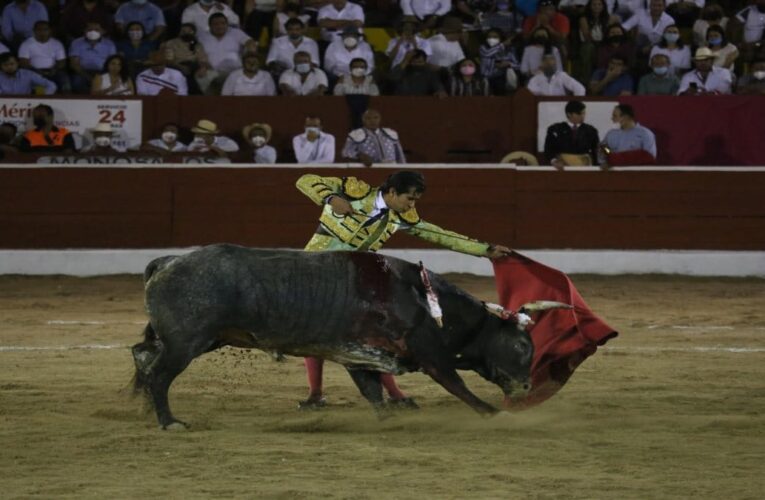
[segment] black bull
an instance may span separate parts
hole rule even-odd
[[[170,385],[195,357],[226,345],[275,351],[296,356],[316,356],[344,364],[363,396],[379,409],[383,403],[379,372],[401,373],[420,370],[481,414],[492,414],[499,411],[470,392],[456,370],[471,369],[502,388],[505,395],[527,391],[533,348],[530,337],[511,320],[502,319],[486,310],[483,303],[434,274],[428,275],[443,311],[443,329],[430,315],[418,265],[373,253],[351,252],[305,252],[250,249],[233,245],[212,245],[180,257],[164,257],[150,262],[145,271],[145,307],[150,319],[144,333],[145,340],[132,348],[136,369],[135,388],[146,390],[162,428],[181,423],[172,416],[167,399]]]

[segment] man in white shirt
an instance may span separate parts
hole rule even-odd
[[[305,121],[305,132],[294,137],[292,143],[297,163],[303,164],[312,163],[334,163],[335,159],[335,136],[325,133],[321,129],[321,118],[314,116],[308,116]]]
[[[62,42],[52,37],[49,21],[39,21],[35,23],[33,31],[34,35],[23,42],[19,48],[18,57],[20,67],[30,69],[55,82],[59,90],[66,92],[70,89],[69,80],[66,70],[66,52]]]
[[[210,16],[209,22],[210,28],[210,33],[199,33],[198,39],[204,48],[213,69],[223,76],[242,67],[241,55],[244,51],[251,52],[257,52],[257,43],[242,31],[240,29],[229,26],[226,16],[221,13],[217,13]]]
[[[140,73],[136,78],[136,91],[137,95],[157,95],[161,93],[172,93],[183,96],[188,95],[188,90],[187,81],[184,75],[180,71],[166,67],[166,60],[163,52],[158,51],[150,53],[149,60],[150,68]]]
[[[457,18],[446,18],[444,22],[439,34],[433,36],[428,39],[431,47],[432,53],[428,59],[428,63],[434,65],[446,68],[449,68],[466,57],[460,44],[463,34],[462,22]]]
[[[359,30],[364,26],[365,16],[362,7],[346,0],[331,0],[329,4],[319,9],[317,17],[317,24],[322,28],[321,32],[321,36],[324,41],[331,42],[339,38],[343,30],[348,27],[353,27]]]
[[[422,22],[424,28],[432,28],[436,26],[439,18],[448,14],[452,9],[452,4],[451,0],[401,0],[400,5],[403,12],[404,16],[411,18],[415,18]]]
[[[639,11],[622,24],[623,28],[628,31],[636,27],[638,36],[646,39],[649,43],[638,41],[639,46],[653,45],[659,42],[662,38],[664,31],[668,26],[676,24],[674,19],[670,15],[665,12],[665,5],[664,0],[650,0],[648,11],[643,10]]]
[[[256,53],[245,53],[243,57],[243,68],[230,73],[226,79],[222,88],[221,95],[226,96],[272,96],[276,95],[276,86],[270,73],[259,69],[259,61]]]
[[[287,35],[272,39],[266,62],[266,63],[272,71],[279,73],[284,70],[293,68],[294,55],[298,52],[307,52],[311,57],[311,62],[318,67],[320,63],[318,44],[312,39],[304,36],[305,28],[305,24],[298,18],[289,19],[285,24]]]
[[[328,87],[328,80],[326,74],[320,69],[312,64],[310,55],[306,52],[297,52],[294,57],[294,69],[287,70],[282,73],[279,80],[279,87],[283,95],[291,96],[298,95],[321,95],[325,94]]]
[[[695,54],[694,61],[695,70],[690,71],[682,77],[678,91],[678,95],[731,94],[732,80],[732,76],[729,70],[721,67],[714,66],[715,55],[709,48],[704,47],[697,49]]]
[[[432,54],[432,49],[429,40],[420,37],[416,32],[416,23],[409,21],[404,21],[399,30],[399,36],[390,40],[386,49],[385,54],[391,59],[391,68],[397,66],[401,63],[408,52],[419,49],[425,52],[429,58]]]
[[[351,60],[358,58],[362,58],[366,60],[368,65],[368,72],[371,73],[374,68],[374,55],[370,45],[361,39],[357,28],[350,26],[343,29],[342,36],[331,43],[328,47],[325,56],[324,67],[328,74],[337,77],[348,74]]]
[[[532,77],[529,81],[527,87],[530,92],[538,96],[564,96],[568,95],[585,96],[585,87],[576,80],[566,73],[558,69],[556,59],[553,53],[547,52],[543,56],[540,68],[541,72]]]
[[[225,3],[214,0],[200,0],[185,8],[182,14],[181,24],[190,23],[195,25],[197,29],[196,33],[205,33],[209,32],[209,19],[213,14],[220,13],[224,15],[228,21],[228,25],[232,27],[238,27],[240,23],[239,16]]]
[[[735,17],[739,24],[743,24],[743,42],[740,46],[744,60],[750,61],[760,52],[759,56],[761,57],[762,51],[755,44],[761,43],[765,29],[765,0],[757,0],[756,4],[750,5],[739,12]]]

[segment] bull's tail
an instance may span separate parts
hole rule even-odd
[[[164,345],[149,322],[143,332],[144,341],[136,344],[132,347],[132,354],[134,359],[135,369],[135,373],[132,382],[134,396],[142,392],[146,398],[151,404],[150,389],[150,384],[153,376],[154,368],[164,350]]]

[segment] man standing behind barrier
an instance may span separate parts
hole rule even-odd
[[[407,163],[400,143],[398,133],[392,129],[380,127],[381,116],[379,112],[369,108],[362,116],[363,127],[352,131],[348,135],[341,156],[347,161],[359,161],[369,168],[374,163]]]
[[[511,252],[507,247],[485,243],[441,228],[420,219],[414,206],[426,189],[423,174],[410,171],[400,171],[390,176],[380,187],[375,188],[355,177],[336,178],[305,174],[296,183],[297,188],[315,203],[323,207],[319,226],[304,251],[378,251],[397,230],[402,230],[427,241],[459,252],[480,257],[497,258]],[[322,395],[322,380],[323,358],[304,358],[310,390],[308,399],[300,403],[300,408],[310,409],[323,407],[326,403]],[[405,396],[397,386],[392,374],[382,373],[381,382],[389,394],[394,405],[412,408],[417,407],[413,400]]]

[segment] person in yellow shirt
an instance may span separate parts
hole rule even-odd
[[[323,177],[312,174],[302,175],[295,186],[316,204],[323,207],[319,226],[306,246],[304,251],[378,251],[396,231],[401,230],[425,240],[461,253],[488,258],[498,258],[509,253],[509,248],[479,241],[422,220],[417,213],[415,206],[427,188],[422,173],[411,171],[398,171],[388,177],[382,185],[374,187],[355,177]],[[323,358],[304,358],[309,386],[309,397],[298,405],[303,409],[316,409],[326,405],[322,390]],[[392,374],[381,374],[381,381],[390,396],[390,405],[407,408],[417,408],[416,403],[399,389]]]

